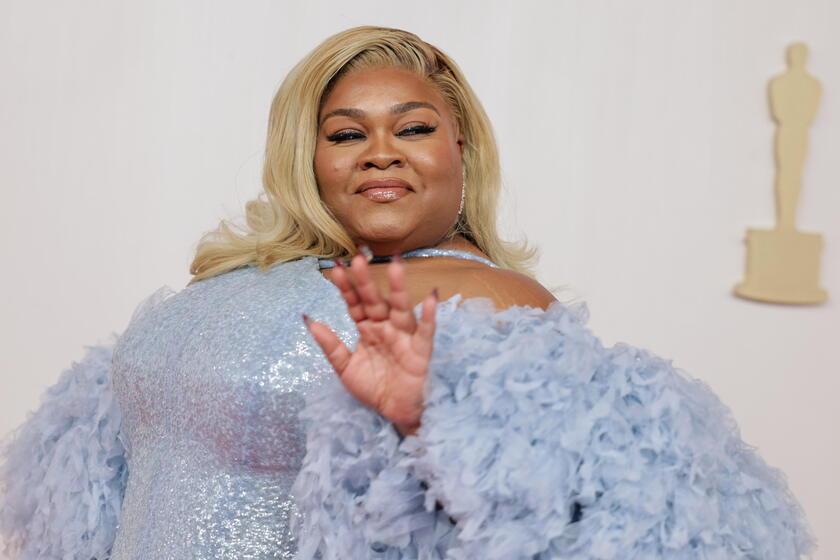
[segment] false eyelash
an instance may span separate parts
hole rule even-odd
[[[431,133],[435,131],[437,127],[422,125],[418,125],[404,129],[397,133],[397,135],[402,136],[410,136],[418,134],[426,134]],[[409,132],[411,134],[405,134]]]
[[[365,137],[361,133],[354,131],[345,131],[343,132],[339,132],[335,134],[327,136],[327,140],[334,142],[340,142],[344,141],[349,140],[359,139]]]
[[[417,125],[402,130],[397,133],[398,136],[413,136],[419,134],[429,134],[435,131],[437,127],[435,126]],[[343,131],[326,137],[328,141],[339,142],[364,138],[363,134],[357,131]]]

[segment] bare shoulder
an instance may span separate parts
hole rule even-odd
[[[463,298],[480,297],[490,298],[494,303],[497,309],[505,309],[514,306],[526,306],[546,308],[557,299],[547,289],[534,279],[520,273],[504,269],[499,269],[480,265],[466,268],[452,278],[457,285],[442,286],[447,293],[441,293],[444,299],[459,292]]]

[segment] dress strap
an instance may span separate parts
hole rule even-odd
[[[481,263],[494,268],[499,268],[498,265],[489,260],[466,251],[451,249],[428,247],[413,250],[402,254],[402,258],[420,258],[443,257],[459,258]],[[335,267],[335,263],[330,259],[319,259],[319,269],[326,269]],[[372,263],[382,263],[391,261],[393,257],[387,256],[375,256],[369,261]]]

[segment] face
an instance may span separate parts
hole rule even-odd
[[[394,68],[382,68],[352,72],[339,79],[325,100],[319,116],[319,130],[315,153],[314,167],[322,199],[357,244],[365,243],[377,254],[390,254],[436,244],[449,230],[457,218],[461,195],[463,138],[459,133],[453,116],[439,91],[425,80],[406,70]]]

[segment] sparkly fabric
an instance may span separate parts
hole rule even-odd
[[[84,359],[64,371],[57,383],[43,394],[40,407],[0,444],[0,530],[6,556],[23,560],[50,558],[112,559],[279,559],[295,557],[299,535],[290,528],[303,519],[289,493],[306,452],[305,433],[298,415],[307,397],[334,379],[334,372],[304,327],[302,313],[329,324],[351,348],[358,334],[336,287],[320,273],[318,260],[310,256],[263,271],[253,265],[207,279],[176,292],[165,285],[138,306],[124,333],[105,344],[89,347]],[[438,251],[435,256],[474,257],[459,251]]]
[[[321,275],[317,258],[310,257],[262,270],[251,266],[204,280],[175,293],[165,286],[140,305],[116,345],[94,347],[47,391],[41,405],[0,453],[0,483],[5,491],[0,507],[0,533],[20,560],[59,558],[95,560],[229,559],[546,560],[556,558],[714,559],[763,558],[795,559],[814,548],[803,516],[782,475],[742,442],[729,411],[704,384],[686,377],[663,359],[623,344],[607,349],[585,326],[586,309],[573,312],[557,301],[546,310],[518,307],[499,312],[484,298],[441,301],[420,431],[401,441],[392,424],[348,395],[302,323],[302,312],[329,325],[352,347],[358,335],[336,287]]]
[[[305,449],[304,435],[297,417],[305,396],[335,374],[305,329],[301,314],[329,323],[346,343],[351,344],[357,334],[336,288],[319,273],[313,257],[262,270],[250,266],[192,284],[176,294],[159,293],[140,308],[114,350],[113,385],[122,408],[127,439],[129,476],[113,553],[114,560],[179,558],[226,559],[293,559],[296,542],[289,529],[291,517],[298,514],[288,492],[298,472]]]

